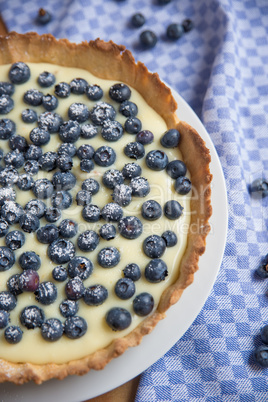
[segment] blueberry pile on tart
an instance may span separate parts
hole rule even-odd
[[[199,258],[205,249],[205,239],[209,230],[208,218],[211,214],[210,191],[209,153],[203,141],[191,127],[177,119],[176,104],[170,92],[155,74],[150,74],[141,63],[136,64],[128,51],[110,42],[97,41],[75,45],[63,40],[57,41],[49,35],[40,37],[35,34],[18,35],[14,33],[0,41],[2,50],[17,43],[18,54],[10,52],[0,60],[0,179],[0,345],[0,380],[21,383],[31,380],[39,383],[50,378],[63,378],[69,374],[82,374],[91,369],[101,369],[113,358],[123,353],[128,347],[137,345],[145,334],[149,333],[165,313],[169,306],[177,302],[184,288],[192,282]],[[7,373],[12,369],[11,378]]]

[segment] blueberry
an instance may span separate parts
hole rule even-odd
[[[59,155],[58,156],[56,160],[56,164],[59,169],[64,172],[71,170],[73,166],[73,161],[72,157],[68,154],[67,153],[63,153]]]
[[[148,130],[143,130],[139,132],[138,132],[136,136],[136,141],[144,145],[151,144],[153,142],[154,138],[154,136],[152,132]]]
[[[0,187],[0,206],[2,206],[3,205],[5,201],[15,201],[16,199],[16,194],[15,190],[11,187]]]
[[[28,329],[33,329],[41,326],[45,320],[45,315],[43,310],[37,306],[31,305],[32,306],[28,306],[23,309],[20,315],[20,323]]]
[[[128,100],[126,100],[121,103],[120,104],[119,111],[123,116],[128,117],[135,117],[138,113],[138,108],[136,104]]]
[[[157,235],[150,235],[144,240],[143,245],[143,250],[146,255],[151,258],[160,258],[164,253],[166,248],[166,244],[163,238]]]
[[[122,137],[123,133],[123,128],[121,124],[117,121],[113,120],[107,120],[103,122],[101,130],[101,134],[105,141],[114,142],[118,140]]]
[[[194,24],[192,20],[190,19],[185,19],[184,21],[183,19],[182,25],[185,33],[186,33],[192,30],[194,26]]]
[[[68,120],[60,125],[59,130],[59,136],[62,141],[68,143],[72,143],[76,142],[79,138],[81,130],[79,123],[75,120]]]
[[[68,238],[66,239],[74,237],[77,234],[78,230],[78,224],[73,220],[69,219],[65,219],[63,220],[62,220],[59,226],[59,233],[61,237],[66,238]]]
[[[102,225],[99,231],[100,236],[105,240],[109,241],[110,240],[115,238],[116,234],[116,229],[114,225],[108,223],[103,225]]]
[[[141,274],[140,267],[135,263],[130,263],[124,268],[123,273],[125,278],[128,278],[132,280],[132,281],[136,281],[140,279],[141,278]]]
[[[48,94],[46,95],[44,95],[42,99],[42,104],[44,108],[48,111],[52,111],[56,109],[58,106],[58,100],[54,95]]]
[[[148,195],[150,191],[150,187],[147,179],[143,177],[138,176],[133,178],[132,178],[130,182],[130,186],[132,189],[132,195],[135,196],[140,197],[144,197]]]
[[[178,146],[180,139],[180,134],[178,130],[174,129],[168,129],[163,135],[160,141],[162,146],[166,148],[174,148],[177,146]]]
[[[94,149],[91,145],[87,144],[82,144],[77,150],[76,155],[80,160],[85,159],[92,159],[94,155]]]
[[[169,200],[171,201],[167,201],[164,206],[164,213],[165,215],[168,219],[173,220],[177,219],[181,216],[183,212],[183,208],[179,202],[175,200]]]
[[[86,105],[82,103],[77,102],[71,104],[68,110],[68,115],[69,119],[77,121],[78,123],[82,123],[86,121],[89,117],[89,110]]]
[[[122,170],[122,174],[125,179],[131,179],[135,177],[140,176],[140,175],[142,171],[141,166],[136,163],[132,162],[134,163],[129,163],[125,164]]]
[[[177,237],[177,236],[173,231],[169,230],[167,230],[162,234],[162,238],[163,238],[165,242],[167,247],[172,247],[176,245],[178,240]]]
[[[4,310],[0,310],[0,329],[2,329],[6,327],[8,325],[9,321],[9,314],[8,312]]]
[[[81,299],[83,296],[85,289],[85,288],[82,281],[79,277],[74,277],[67,282],[65,286],[65,292],[68,299],[71,300],[75,301]]]
[[[87,258],[83,256],[75,256],[69,263],[67,267],[67,271],[70,278],[73,278],[78,277],[82,280],[84,280],[88,278],[92,273],[93,269],[93,265],[91,261]]]
[[[125,216],[119,221],[118,226],[119,233],[125,238],[130,239],[134,239],[138,238],[141,234],[143,230],[143,226],[142,223],[139,218],[138,218],[134,216]]]
[[[131,95],[131,91],[129,87],[125,84],[121,83],[117,83],[113,85],[112,85],[109,90],[109,95],[111,99],[115,101],[120,103],[129,99]]]
[[[33,199],[33,200],[28,201],[24,208],[26,212],[29,212],[38,217],[39,219],[43,217],[46,210],[46,206],[44,202],[40,200]]]
[[[268,278],[268,264],[266,262],[259,265],[259,266],[256,270],[257,275],[262,278],[264,278],[262,279]]]
[[[142,204],[142,208],[141,212],[144,219],[151,221],[156,220],[162,216],[162,210],[161,206],[157,201],[153,200],[147,200]]]
[[[255,179],[251,184],[249,187],[249,191],[252,197],[255,198],[263,198],[267,196],[268,194],[268,181],[265,180],[261,178],[259,179]]]
[[[19,287],[18,281],[19,281],[20,274],[14,274],[8,279],[7,284],[8,291],[15,295],[16,296],[22,293],[22,292]]]
[[[37,230],[36,235],[37,233],[37,238],[40,243],[49,244],[58,239],[59,235],[59,229],[53,224],[46,224]]]
[[[124,181],[124,177],[122,173],[119,170],[115,169],[110,169],[104,172],[102,179],[102,182],[107,188],[112,189],[116,186],[114,185],[122,184]]]
[[[146,156],[146,165],[151,169],[155,171],[160,171],[165,169],[168,163],[168,158],[165,152],[164,152],[160,150],[153,150],[149,152],[148,152]]]
[[[142,317],[146,316],[152,312],[154,305],[154,299],[152,295],[146,292],[143,292],[136,296],[134,300],[133,301],[133,307],[134,311],[137,315]]]
[[[170,3],[172,1],[170,0],[158,0],[158,3],[161,5],[165,5]]]
[[[26,251],[20,255],[19,260],[18,259],[19,264],[23,270],[28,270],[28,269],[37,271],[40,268],[41,264],[41,260],[39,256],[33,251]]]
[[[184,29],[182,25],[183,24],[177,23],[172,23],[168,25],[166,32],[167,37],[172,40],[176,40],[182,37],[184,33]]]
[[[98,125],[96,126],[102,125],[105,120],[111,120],[115,119],[116,111],[113,106],[107,103],[103,102],[99,102],[94,106],[90,112],[90,117],[93,123],[93,124]]]
[[[144,25],[146,21],[146,20],[143,14],[138,12],[138,13],[133,14],[131,18],[131,22],[134,27],[137,28],[138,28]]]
[[[26,173],[21,175],[20,175],[16,184],[17,184],[18,188],[23,191],[27,191],[31,189],[32,188],[34,184],[34,180],[33,180],[32,176]]]
[[[56,133],[58,132],[60,127],[63,123],[63,121],[62,117],[58,114],[54,112],[54,113],[50,111],[47,111],[39,115],[38,119],[38,123],[39,127],[46,130],[50,133]]]
[[[110,328],[115,331],[127,329],[131,324],[132,320],[131,315],[126,309],[117,307],[113,307],[115,308],[110,309],[106,315],[106,321]]]
[[[54,190],[53,185],[49,179],[43,178],[44,179],[39,179],[36,181],[35,182],[32,188],[32,190],[36,198],[41,199],[45,199],[50,198]]]
[[[56,191],[60,191],[63,190],[67,191],[72,189],[76,184],[76,178],[74,174],[70,172],[55,172],[52,178],[52,182]]]
[[[15,132],[16,130],[16,126],[14,122],[12,120],[4,118],[5,119],[0,119],[0,139],[2,140],[6,140],[10,138]]]
[[[83,190],[87,191],[91,193],[91,195],[94,195],[98,193],[100,187],[98,181],[92,178],[87,178],[89,179],[84,180],[82,184],[82,190]]]
[[[3,94],[11,96],[14,94],[15,88],[13,84],[9,82],[3,81],[1,81],[0,84],[0,95],[4,95]]]
[[[56,79],[55,78],[54,74],[53,74],[50,72],[45,71],[41,73],[40,73],[37,79],[38,84],[42,87],[44,87],[46,88],[51,86],[54,85]]]
[[[85,251],[91,251],[95,250],[99,243],[99,237],[97,233],[95,231],[91,230],[87,230],[87,231],[81,233],[78,238],[77,241],[77,245],[80,250]]]
[[[70,83],[70,89],[73,94],[81,95],[85,93],[87,88],[88,84],[86,80],[82,78],[74,78]]]
[[[42,147],[36,146],[38,145],[33,145],[31,144],[25,154],[25,156],[24,154],[26,160],[35,160],[37,161],[41,157],[43,152],[41,148]]]
[[[137,117],[133,116],[126,119],[124,126],[125,131],[130,134],[136,134],[141,131],[142,126],[141,122]]]
[[[60,145],[57,151],[57,152],[59,156],[66,155],[67,155],[72,158],[76,155],[77,149],[75,145],[71,143],[64,143]]]
[[[32,106],[39,106],[42,104],[43,94],[42,92],[36,89],[29,89],[24,93],[23,100],[26,104],[28,104]]]
[[[100,266],[104,268],[111,268],[115,266],[119,263],[120,259],[120,254],[117,248],[110,246],[111,247],[106,247],[100,250],[97,256],[97,260]]]
[[[13,325],[8,327],[7,327],[4,332],[4,336],[6,341],[11,344],[16,344],[20,342],[22,338],[23,334],[23,333],[19,326],[15,326]]]
[[[127,157],[134,159],[140,159],[144,157],[145,153],[144,147],[141,143],[137,142],[129,142],[124,148],[124,152]]]
[[[99,285],[94,285],[89,287],[85,289],[85,291],[83,295],[84,302],[88,305],[93,306],[97,306],[103,304],[105,300],[106,300],[108,296],[108,292],[106,288],[102,285],[97,284]]]
[[[103,95],[103,91],[101,87],[98,85],[90,85],[86,88],[86,92],[85,92],[88,98],[93,101],[96,101],[101,99]]]
[[[68,317],[65,322],[64,327],[64,331],[66,336],[71,339],[76,339],[80,338],[86,333],[87,329],[87,324],[84,318],[78,316],[74,316],[72,317]]]
[[[0,219],[0,238],[5,236],[7,233],[9,229],[9,225],[7,221],[5,219],[1,218]]]
[[[107,146],[100,146],[96,151],[94,155],[94,160],[96,164],[103,167],[107,167],[112,165],[115,162],[116,158],[116,154],[114,150],[111,147]]]
[[[42,146],[47,144],[50,140],[50,134],[46,129],[37,127],[33,129],[32,129],[29,137],[33,144],[37,146]]]
[[[103,219],[109,222],[117,222],[122,218],[123,214],[123,209],[116,203],[112,202],[107,204],[102,208],[101,213],[101,215]]]
[[[17,300],[15,296],[15,295],[8,291],[4,291],[0,292],[0,310],[3,310],[8,312],[13,310],[16,306],[17,304]]]
[[[56,341],[62,337],[63,333],[63,326],[60,320],[55,318],[50,318],[42,324],[41,329],[41,334],[43,338],[47,341],[52,342]]]
[[[126,206],[130,204],[132,197],[131,199],[132,190],[130,186],[123,184],[119,184],[114,187],[114,190],[112,194],[112,197],[115,202],[121,206]]]
[[[50,22],[52,17],[51,13],[48,11],[42,8],[40,8],[38,12],[37,19],[36,17],[36,22],[41,25],[44,25]]]
[[[22,152],[17,149],[14,150],[9,152],[4,156],[4,162],[6,166],[12,166],[17,169],[18,169],[24,165],[25,160],[23,155]]]
[[[2,206],[1,211],[1,217],[6,220],[9,224],[13,224],[18,223],[20,218],[23,214],[23,208],[17,203],[13,201],[5,201]]]
[[[35,292],[37,289],[39,285],[39,276],[37,272],[35,270],[27,269],[28,270],[24,270],[19,276],[18,281],[18,285],[19,289],[23,292]]]
[[[35,297],[38,302],[44,305],[48,305],[53,304],[57,297],[57,288],[54,283],[53,283],[49,281],[45,281],[40,283],[40,284],[35,292]]]
[[[23,136],[19,135],[13,135],[9,140],[9,145],[12,150],[16,150],[17,149],[22,152],[26,152],[28,148],[28,144],[26,139]]]
[[[13,251],[7,247],[3,246],[1,246],[0,249],[0,272],[2,272],[8,270],[14,265],[15,261],[15,256]]]
[[[22,230],[27,233],[31,233],[36,231],[39,228],[40,224],[38,217],[29,212],[27,212],[22,215],[21,216],[19,220],[19,224]]]
[[[80,161],[80,169],[81,171],[89,173],[90,172],[94,169],[95,166],[93,161],[89,159],[84,159]]]
[[[254,352],[254,359],[258,365],[265,368],[268,367],[268,345],[259,345]]]
[[[14,230],[12,231],[11,231],[6,235],[5,240],[6,246],[12,250],[16,250],[20,248],[24,245],[25,241],[25,237],[24,233],[18,230]]]
[[[168,174],[171,178],[176,179],[180,176],[185,176],[186,172],[187,172],[187,168],[184,162],[180,160],[176,160],[169,162],[166,167],[166,170]]]
[[[71,317],[78,313],[79,306],[78,302],[73,300],[66,299],[62,301],[59,307],[61,315],[65,318]]]
[[[262,342],[265,342],[263,343],[268,344],[268,325],[266,324],[265,326],[261,328],[260,334]]]
[[[33,123],[37,121],[37,113],[32,109],[28,109],[30,108],[23,110],[21,114],[21,117],[24,123],[29,123],[29,124]]]
[[[96,136],[98,133],[98,128],[95,126],[91,124],[86,124],[81,126],[81,137],[85,139],[90,139],[96,137]]]
[[[37,174],[39,171],[39,163],[37,161],[33,160],[30,160],[24,163],[24,165],[23,170],[24,168],[25,172],[33,176]]]
[[[61,265],[57,266],[52,270],[52,275],[53,279],[59,282],[63,282],[68,278],[68,274],[66,268],[65,268]]]
[[[90,205],[85,205],[82,211],[82,215],[85,221],[86,220],[88,222],[96,222],[100,220],[100,210],[98,206],[97,205],[89,204]]]
[[[61,98],[65,98],[69,97],[71,92],[69,83],[64,82],[60,82],[59,84],[55,85],[54,89],[55,95]]]
[[[45,212],[44,216],[47,221],[51,223],[57,222],[61,217],[61,209],[56,207],[52,207],[54,206],[47,208]]]
[[[48,252],[48,256],[54,263],[59,264],[63,264],[69,262],[75,255],[75,249],[74,245],[70,240],[62,239],[58,239],[54,241],[48,246],[47,254]]]
[[[51,203],[53,208],[66,209],[70,207],[72,203],[72,195],[67,191],[58,191],[54,193],[53,192],[51,199]]]
[[[152,48],[155,46],[158,40],[158,39],[156,35],[153,31],[149,30],[144,30],[146,31],[141,32],[140,37],[140,41],[143,47],[148,48],[146,49]]]
[[[90,192],[85,190],[80,190],[76,195],[76,201],[77,205],[83,206],[87,205],[91,203],[91,199],[92,197]]]
[[[147,281],[151,282],[152,283],[157,283],[162,281],[165,280],[166,276],[168,275],[168,271],[166,263],[161,259],[156,258],[152,260],[146,265],[144,274]]]
[[[134,282],[129,278],[122,278],[118,280],[115,285],[115,293],[120,299],[125,300],[129,299],[130,298],[134,295],[136,289],[135,286]]]
[[[9,77],[10,81],[14,84],[22,84],[28,81],[30,77],[30,70],[28,66],[23,62],[18,62],[11,65],[9,72]]]
[[[182,195],[186,195],[187,194],[191,191],[192,185],[190,179],[184,176],[180,176],[176,179],[175,184],[175,190],[178,194]],[[267,188],[268,190],[268,187]]]

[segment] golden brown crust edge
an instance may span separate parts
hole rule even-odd
[[[131,53],[124,46],[116,45],[112,42],[104,42],[98,39],[88,43],[74,44],[65,39],[57,40],[51,35],[40,36],[35,33],[21,35],[14,32],[5,37],[0,37],[0,64],[12,63],[16,61],[35,62],[46,62],[65,66],[83,68],[101,78],[111,79],[125,82],[139,91],[144,98],[166,122],[168,127],[177,127],[181,134],[180,149],[184,160],[191,174],[194,196],[191,202],[191,211],[195,211],[191,216],[187,248],[180,266],[180,273],[176,282],[163,293],[157,310],[126,337],[116,339],[106,348],[98,351],[84,358],[64,364],[52,364],[38,365],[27,363],[11,363],[0,359],[0,382],[9,381],[18,384],[22,384],[31,380],[39,384],[52,378],[62,379],[69,375],[83,375],[91,369],[99,370],[104,368],[109,361],[121,355],[127,349],[140,343],[144,335],[149,334],[159,321],[165,317],[165,312],[170,306],[178,301],[184,289],[191,284],[198,266],[199,257],[205,252],[206,237],[210,229],[208,221],[212,211],[210,199],[210,185],[212,178],[209,170],[210,156],[204,142],[195,130],[186,123],[178,120],[175,113],[177,106],[170,90],[160,80],[157,74],[149,73],[146,67],[140,62],[136,63]]]

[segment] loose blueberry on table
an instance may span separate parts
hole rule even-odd
[[[142,126],[139,107],[132,99],[132,92],[129,86],[123,83],[114,83],[106,93],[100,86],[78,77],[69,82],[61,81],[50,71],[42,71],[36,79],[36,88],[26,89],[23,96],[24,108],[19,117],[28,129],[29,140],[18,134],[15,122],[5,116],[15,108],[13,98],[17,87],[28,82],[31,76],[31,70],[27,64],[19,61],[11,66],[8,74],[9,80],[0,83],[0,139],[5,145],[6,152],[0,147],[1,170],[0,175],[0,236],[3,240],[0,250],[0,273],[10,271],[5,290],[0,290],[0,328],[7,343],[14,344],[23,341],[23,334],[29,330],[38,329],[43,339],[53,343],[64,337],[75,340],[83,336],[91,325],[82,315],[77,315],[82,304],[90,309],[107,304],[105,319],[106,325],[114,331],[122,331],[131,325],[133,313],[144,318],[153,311],[155,304],[153,296],[148,292],[138,290],[140,281],[152,284],[164,281],[168,274],[168,266],[161,257],[178,243],[177,233],[169,229],[159,234],[145,232],[147,223],[161,219],[178,220],[184,210],[177,200],[156,201],[150,198],[151,187],[147,171],[153,174],[165,174],[167,179],[171,178],[175,196],[188,194],[191,189],[191,180],[186,176],[187,168],[183,161],[172,158],[168,149],[178,147],[181,134],[175,129],[166,130],[158,143],[153,132]],[[122,253],[120,247],[113,246],[113,240],[118,238],[132,246],[133,241],[139,241],[140,253],[144,253],[144,267],[139,266],[130,256],[130,261],[122,266]],[[111,270],[118,270],[120,276],[109,291],[103,283],[94,283],[94,272],[98,269],[103,270],[103,277]],[[42,274],[42,255],[29,248],[28,235],[38,243],[41,251],[45,249],[51,266],[51,275],[45,279]],[[19,309],[21,294],[32,294],[35,304],[31,303],[18,312],[19,319],[15,324],[11,321],[10,312]],[[147,47],[154,47],[158,39],[152,31],[146,31],[141,34],[141,41]],[[67,97],[70,101],[65,117],[54,112]],[[46,306],[57,305],[62,319],[48,315]],[[143,15],[137,14],[132,19],[133,25],[139,27],[143,22]],[[119,305],[110,307],[107,301],[112,292]],[[109,195],[101,206],[94,202],[94,197],[101,199],[103,194]],[[51,139],[57,138],[60,145],[48,151]],[[120,151],[129,162],[122,165],[119,169],[116,165],[121,158]],[[17,200],[22,192],[28,195],[25,205]],[[46,23],[49,16],[47,12],[40,15],[39,23]],[[124,300],[131,300],[131,309],[121,307]],[[257,183],[256,191],[265,192],[264,183]],[[187,32],[192,27],[186,20],[182,28]],[[139,202],[139,210],[132,211],[132,202]],[[72,207],[76,207],[80,214],[71,215]],[[94,140],[101,139],[103,145],[94,146]],[[98,172],[93,178],[85,172]],[[258,359],[264,362],[263,351]],[[13,269],[16,265],[20,270],[19,274]],[[267,332],[263,331],[263,337],[267,340]],[[63,292],[57,291],[62,283]],[[119,142],[126,139],[123,147]],[[108,102],[101,100],[105,95]],[[91,253],[95,250],[96,259]]]

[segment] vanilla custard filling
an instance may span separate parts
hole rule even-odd
[[[135,215],[143,222],[143,233],[135,240],[124,239],[118,232],[113,240],[107,241],[101,238],[98,247],[93,252],[82,252],[76,245],[77,236],[70,239],[76,247],[76,256],[83,255],[90,259],[94,265],[93,274],[83,282],[85,287],[101,284],[107,288],[109,295],[101,306],[87,306],[82,298],[78,301],[79,307],[77,315],[87,320],[88,328],[84,336],[74,340],[63,336],[55,342],[47,342],[42,338],[40,328],[29,330],[21,325],[19,317],[23,308],[30,305],[37,305],[44,310],[45,318],[59,318],[63,324],[66,319],[60,314],[59,305],[66,297],[64,289],[66,282],[57,282],[52,277],[52,270],[56,265],[47,256],[47,244],[43,244],[38,241],[35,233],[25,234],[26,241],[22,248],[15,250],[16,262],[9,270],[0,273],[0,291],[8,290],[6,284],[11,275],[23,272],[17,261],[20,254],[26,251],[34,251],[40,256],[42,263],[38,273],[41,281],[51,281],[57,285],[58,295],[55,302],[47,306],[37,302],[33,293],[25,292],[17,296],[17,306],[10,314],[10,325],[19,325],[23,331],[23,338],[18,344],[10,345],[4,338],[4,330],[0,330],[0,358],[13,362],[31,362],[36,364],[53,363],[63,363],[86,356],[109,345],[114,339],[128,334],[145,319],[134,314],[132,304],[134,297],[142,292],[148,292],[153,296],[156,309],[162,292],[178,278],[180,261],[185,251],[190,220],[190,194],[181,196],[174,191],[174,180],[164,171],[153,171],[146,166],[145,157],[137,161],[126,156],[123,150],[127,143],[135,141],[135,136],[125,132],[117,142],[109,142],[103,139],[98,128],[98,135],[90,140],[81,138],[74,144],[77,148],[83,144],[90,144],[96,149],[103,145],[108,145],[114,149],[117,156],[114,165],[107,167],[96,166],[90,173],[81,172],[79,165],[80,159],[73,157],[74,166],[72,170],[77,179],[76,186],[70,191],[73,196],[73,203],[68,209],[62,210],[61,220],[68,218],[75,220],[78,224],[80,233],[86,230],[94,230],[98,233],[101,226],[106,223],[103,219],[95,223],[86,222],[81,215],[83,207],[76,204],[75,195],[81,188],[82,182],[91,176],[100,183],[100,191],[92,197],[92,203],[102,208],[106,204],[113,201],[111,195],[112,191],[102,185],[102,176],[105,171],[113,168],[121,170],[126,163],[137,162],[142,168],[141,175],[149,180],[150,192],[146,197],[132,197],[132,201],[127,207],[123,207],[124,216]],[[30,145],[29,133],[38,123],[26,124],[21,120],[21,112],[28,108],[34,109],[38,115],[46,111],[42,106],[33,107],[23,103],[23,95],[27,89],[37,88],[45,94],[54,94],[54,86],[43,88],[38,85],[37,78],[42,71],[49,71],[56,76],[56,84],[63,81],[69,83],[75,78],[84,78],[90,84],[99,84],[105,93],[101,101],[112,104],[117,112],[115,119],[123,125],[126,118],[118,112],[119,104],[111,100],[108,94],[110,88],[115,82],[97,78],[85,70],[41,63],[27,63],[31,71],[31,79],[24,84],[16,85],[13,97],[15,107],[11,112],[0,117],[12,119],[16,124],[16,134],[24,136]],[[142,247],[144,239],[152,234],[162,235],[165,230],[172,230],[177,234],[178,242],[175,247],[167,247],[161,259],[165,261],[168,267],[168,276],[161,283],[150,283],[144,277],[144,270],[150,259],[144,253]],[[160,138],[167,129],[165,122],[144,100],[138,92],[131,88],[132,94],[130,100],[138,105],[139,111],[137,117],[142,121],[142,130],[150,130],[155,135],[153,143],[144,146],[147,154],[150,150],[161,149],[166,153],[170,161],[182,158],[178,149],[163,148],[160,143]],[[142,218],[141,209],[143,202],[151,199],[156,200],[163,208],[166,201],[176,199],[184,208],[182,216],[175,220],[169,220],[164,216],[154,221],[149,221]],[[140,267],[143,276],[135,283],[136,291],[133,297],[127,300],[122,300],[115,295],[114,288],[116,281],[123,277],[123,270],[128,263],[137,263]],[[105,316],[108,310],[113,307],[123,307],[132,314],[132,323],[126,330],[114,332],[106,323]],[[103,247],[114,246],[119,250],[121,258],[119,264],[112,268],[102,268],[97,261],[97,254]],[[67,98],[59,98],[59,105],[53,112],[60,114],[64,121],[68,120],[67,110],[72,103],[81,102],[91,109],[96,102],[90,101],[86,95],[71,95]],[[14,185],[17,195],[16,201],[23,207],[30,200],[35,198],[31,190],[22,192]],[[56,133],[51,135],[49,143],[42,147],[44,153],[48,151],[56,151],[62,142]],[[0,66],[0,81],[9,81],[8,76],[10,65]],[[45,172],[40,169],[37,175],[33,176],[34,180],[44,177],[51,178],[55,171]],[[0,146],[5,153],[10,151],[7,140],[0,140]],[[21,229],[18,224],[11,226],[10,230]],[[43,217],[40,221],[40,226],[48,223]],[[1,237],[0,246],[5,246],[5,238]],[[43,200],[49,206],[51,200]],[[83,124],[91,123],[90,119]],[[54,223],[58,226],[60,220]],[[19,172],[24,173],[22,167]]]

